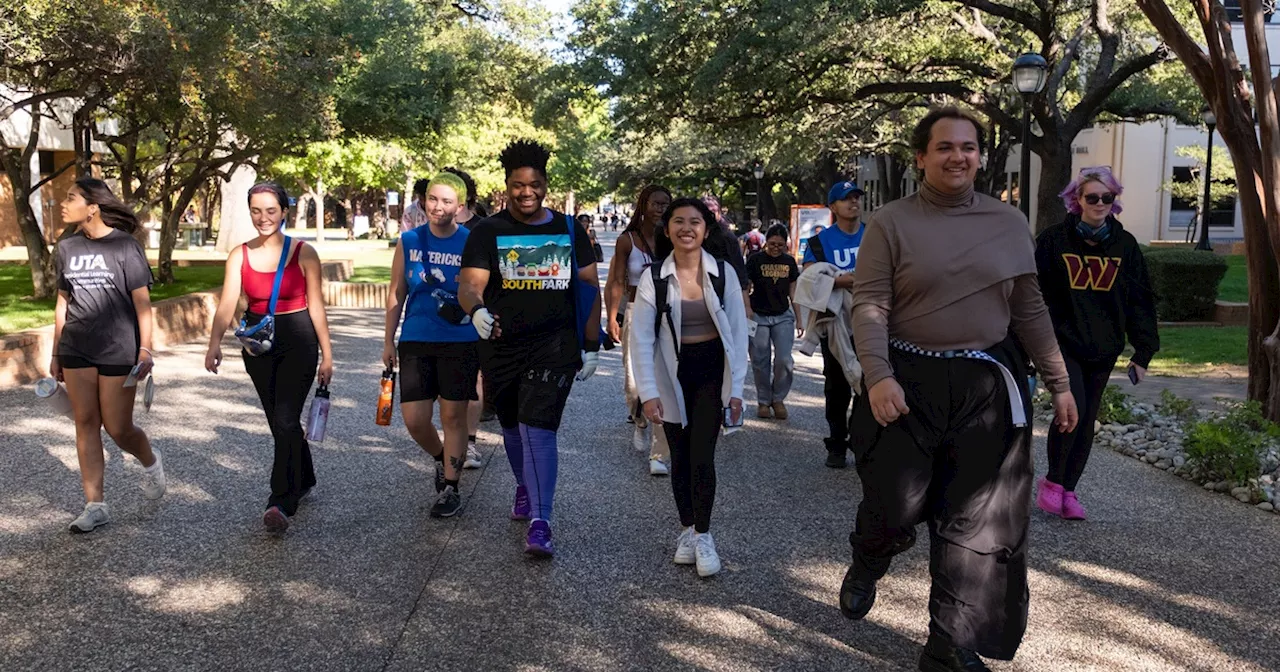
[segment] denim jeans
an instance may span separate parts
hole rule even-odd
[[[784,401],[792,386],[794,363],[792,351],[795,337],[795,313],[788,312],[778,316],[755,315],[754,320],[757,326],[755,335],[751,337],[750,348],[758,404],[767,405]],[[771,362],[771,348],[773,353]]]

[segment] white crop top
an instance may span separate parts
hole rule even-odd
[[[643,274],[649,267],[652,263],[652,257],[640,248],[642,247],[637,244],[637,236],[633,233],[629,233],[628,235],[632,243],[632,248],[627,260],[627,283],[629,287],[637,287]],[[643,242],[643,237],[638,238]]]

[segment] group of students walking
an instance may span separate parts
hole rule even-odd
[[[1107,168],[1086,169],[1062,194],[1071,216],[1033,241],[1026,219],[1015,208],[973,190],[985,143],[981,123],[955,107],[928,113],[911,136],[922,187],[918,193],[885,205],[863,223],[857,184],[837,182],[827,196],[835,224],[805,241],[801,266],[791,255],[786,227],[767,230],[764,248],[743,261],[737,242],[720,222],[718,205],[647,186],[618,245],[602,297],[591,237],[575,219],[545,207],[549,151],[532,141],[513,142],[499,156],[506,174],[506,208],[488,218],[475,216],[474,188],[464,173],[443,172],[415,187],[423,223],[404,231],[396,246],[381,360],[388,371],[399,367],[402,414],[411,437],[436,461],[434,516],[453,516],[461,509],[460,470],[481,464],[473,446],[481,398],[494,409],[516,484],[510,518],[528,522],[524,551],[543,558],[555,554],[551,525],[558,472],[558,433],[570,388],[594,375],[603,338],[623,343],[624,391],[635,446],[647,455],[652,475],[669,475],[678,523],[673,561],[712,576],[722,567],[710,529],[716,490],[715,450],[719,437],[742,426],[747,362],[752,361],[758,417],[786,420],[795,337],[823,358],[827,467],[843,467],[851,450],[864,493],[850,538],[853,558],[839,591],[839,609],[851,620],[867,616],[893,557],[914,545],[918,523],[928,523],[931,556],[930,633],[919,660],[920,670],[986,670],[981,656],[1011,660],[1021,641],[1028,614],[1026,541],[1032,495],[1030,376],[1033,368],[1053,397],[1048,474],[1037,487],[1036,506],[1054,517],[1085,519],[1076,489],[1085,468],[1101,394],[1127,341],[1134,346],[1130,378],[1139,383],[1159,346],[1152,292],[1138,244],[1116,219],[1122,188]],[[60,243],[53,375],[66,383],[74,413],[86,507],[70,528],[87,533],[110,519],[103,499],[101,427],[143,466],[143,495],[159,499],[167,487],[161,456],[132,421],[132,382],[151,370],[150,268],[136,239],[137,218],[98,180],[82,179],[69,191],[62,217],[79,229]],[[274,459],[263,523],[282,533],[317,480],[300,414],[313,382],[326,387],[333,375],[333,354],[320,287],[320,262],[315,249],[282,233],[289,196],[276,184],[251,188],[248,203],[256,237],[231,251],[204,365],[217,374],[222,359],[221,344],[242,294],[249,306],[236,333],[274,441]],[[443,439],[432,424],[438,404]]]

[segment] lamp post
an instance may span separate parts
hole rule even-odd
[[[762,163],[757,160],[753,166],[753,173],[756,183],[756,217],[763,222],[761,187],[761,181],[764,174],[764,168]]]
[[[1040,54],[1028,53],[1020,56],[1013,62],[1012,79],[1014,88],[1023,95],[1024,105],[1020,171],[1019,204],[1024,215],[1030,218],[1030,170],[1031,150],[1030,146],[1031,128],[1031,98],[1042,91],[1047,79],[1047,62]]]
[[[1211,208],[1211,179],[1213,136],[1216,124],[1216,116],[1210,107],[1206,105],[1202,111],[1202,118],[1208,129],[1208,137],[1205,166],[1202,177],[1204,184],[1203,204],[1201,208],[1200,219],[1201,228],[1199,241],[1194,249],[1198,250],[1211,251],[1212,249],[1209,239],[1209,219]]]

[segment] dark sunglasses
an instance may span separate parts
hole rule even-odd
[[[1096,205],[1100,202],[1109,205],[1115,201],[1116,195],[1112,193],[1105,193],[1103,194],[1089,194],[1084,196],[1085,202],[1090,205]]]

